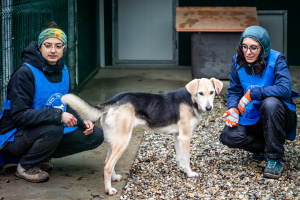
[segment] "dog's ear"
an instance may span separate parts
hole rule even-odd
[[[191,81],[185,86],[189,93],[190,93],[194,96],[197,96],[198,84],[199,86],[200,79],[195,79]]]
[[[209,80],[213,83],[216,93],[219,95],[223,87],[223,83],[219,80],[214,78],[212,78]]]

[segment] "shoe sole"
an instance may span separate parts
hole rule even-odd
[[[280,175],[276,175],[268,173],[264,173],[263,177],[265,178],[274,179],[278,179],[281,177],[281,173]]]
[[[41,180],[34,180],[28,179],[20,174],[19,174],[17,170],[15,173],[16,176],[25,180],[29,182],[37,183],[44,182],[48,181],[49,179],[49,177],[45,178],[47,179]]]

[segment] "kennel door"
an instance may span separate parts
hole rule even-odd
[[[147,64],[151,63],[156,64],[161,64],[165,63],[170,64],[176,64],[174,43],[175,37],[175,10],[173,6],[173,0],[163,0],[165,1],[157,0],[115,0],[115,27],[115,40],[114,51],[115,59],[114,57],[115,64]]]

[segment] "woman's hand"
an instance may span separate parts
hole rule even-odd
[[[66,124],[67,127],[71,127],[77,125],[77,119],[71,114],[67,112],[63,112],[62,115],[62,121],[65,125]]]
[[[94,124],[90,121],[85,121],[83,122],[87,129],[82,133],[85,133],[85,135],[89,135],[89,134],[93,133]]]
[[[238,126],[239,124],[239,113],[237,109],[236,108],[232,108],[227,111],[225,111],[222,117],[222,118],[226,118],[225,123],[227,126],[231,127]]]

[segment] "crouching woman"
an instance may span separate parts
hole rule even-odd
[[[264,177],[276,179],[281,176],[283,168],[282,159],[284,155],[284,145],[286,138],[293,140],[295,137],[296,118],[295,107],[291,99],[298,96],[291,88],[291,80],[288,66],[284,55],[272,49],[268,32],[264,28],[257,26],[251,26],[244,31],[241,37],[237,53],[233,58],[230,74],[230,82],[227,99],[228,110],[223,115],[226,124],[220,136],[220,141],[224,144],[231,148],[239,148],[253,153],[252,158],[258,162],[268,158],[268,164],[264,171]]]
[[[0,116],[0,166],[17,158],[18,164],[16,176],[31,182],[42,182],[48,180],[49,176],[47,172],[53,167],[49,159],[54,158],[58,158],[93,149],[97,147],[102,143],[104,138],[102,130],[89,121],[82,121],[79,117],[76,112],[62,103],[60,98],[71,91],[70,78],[68,69],[65,65],[62,57],[66,49],[67,42],[67,38],[64,32],[56,26],[55,22],[50,22],[45,30],[40,33],[37,41],[31,43],[22,53],[22,65],[15,71],[10,80],[7,87],[7,95]]]

